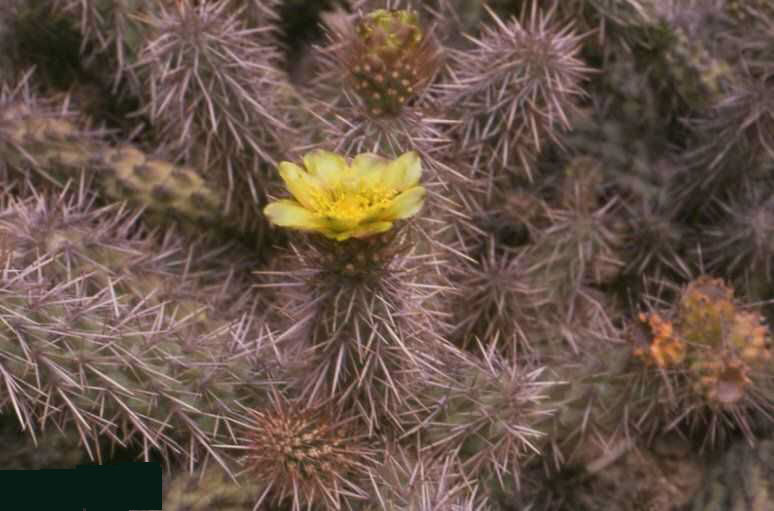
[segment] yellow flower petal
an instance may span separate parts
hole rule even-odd
[[[317,178],[309,174],[299,166],[290,162],[283,161],[279,165],[279,172],[286,185],[287,188],[297,201],[306,208],[311,209],[315,209],[320,197],[324,194],[323,188]]]
[[[406,190],[395,197],[389,206],[379,218],[387,220],[404,219],[414,215],[420,210],[423,204],[426,191],[422,186],[415,186]]]
[[[336,185],[344,175],[346,175],[349,169],[349,165],[347,161],[343,156],[330,152],[322,150],[316,150],[307,154],[303,157],[304,165],[309,173],[316,178],[326,187]]]
[[[422,170],[421,161],[416,152],[411,151],[402,155],[398,158],[388,164],[383,173],[382,178],[383,185],[398,191],[406,190],[417,185],[421,177]]]
[[[293,200],[283,199],[266,205],[263,211],[270,221],[272,223],[279,226],[288,227],[304,230],[319,230],[322,225],[319,217]]]
[[[337,237],[337,240],[341,241],[350,237],[355,238],[362,238],[388,231],[392,227],[393,223],[391,222],[376,222],[362,225],[356,229],[342,234]]]
[[[351,167],[355,175],[361,178],[365,186],[374,186],[378,183],[380,183],[389,162],[387,159],[372,153],[363,153],[356,156],[352,162]]]

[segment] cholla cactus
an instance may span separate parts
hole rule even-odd
[[[8,204],[0,214],[0,236],[3,240],[2,309],[0,313],[0,366],[5,377],[0,402],[11,409],[22,426],[35,434],[49,422],[74,427],[91,458],[102,459],[100,441],[105,438],[123,446],[138,442],[147,459],[152,449],[166,456],[185,453],[193,459],[209,455],[223,464],[222,458],[213,447],[217,425],[228,409],[228,402],[238,398],[242,379],[253,371],[262,372],[261,365],[253,362],[251,354],[261,343],[261,325],[238,311],[253,301],[233,278],[240,262],[218,272],[211,263],[223,252],[197,254],[181,249],[179,237],[170,234],[159,241],[138,228],[136,216],[116,207],[96,208],[84,192],[53,197],[41,196]],[[249,401],[261,397],[253,388]],[[200,273],[202,265],[209,267],[208,272]]]
[[[431,27],[421,22],[416,12],[409,9],[397,9],[389,1],[386,9],[350,16],[338,11],[329,21],[329,41],[317,54],[320,70],[310,91],[319,110],[310,126],[315,132],[309,137],[314,145],[345,154],[369,152],[395,157],[412,150],[418,152],[429,172],[427,183],[440,186],[452,178],[463,179],[460,171],[449,164],[447,156],[448,138],[444,131],[448,122],[434,106],[431,84],[441,64],[441,53]],[[306,151],[309,143],[299,147]]]
[[[543,369],[528,370],[504,359],[491,347],[487,349],[480,346],[484,361],[460,355],[445,360],[446,370],[440,377],[441,382],[427,382],[434,390],[430,395],[436,397],[438,404],[422,433],[429,450],[459,453],[463,472],[470,477],[494,477],[504,487],[514,478],[518,478],[520,464],[531,455],[541,451],[539,447],[544,440],[544,432],[536,426],[555,411],[542,405],[550,386],[562,383],[545,378]]]
[[[641,504],[667,509],[685,505],[693,491],[664,443],[679,437],[680,459],[698,460],[708,448],[716,460],[736,437],[751,442],[772,428],[774,382],[768,320],[774,284],[771,273],[772,118],[773,12],[758,1],[656,0],[326,0],[315,2],[265,0],[7,0],[0,8],[0,422],[39,446],[0,447],[5,463],[60,464],[78,460],[159,459],[171,473],[165,508],[195,508],[394,511],[625,510]],[[621,470],[645,472],[618,486]],[[763,489],[764,482],[757,468],[745,474]],[[62,445],[52,430],[69,432]]]
[[[492,26],[486,26],[480,38],[473,39],[474,49],[454,52],[451,72],[454,80],[447,88],[446,103],[460,113],[462,124],[457,138],[464,149],[471,151],[476,171],[496,175],[502,167],[533,178],[535,159],[547,141],[558,142],[560,130],[568,130],[579,99],[583,94],[581,84],[591,71],[578,57],[583,36],[575,33],[570,25],[561,26],[555,18],[555,7],[545,11],[538,7],[538,2],[533,2],[528,14],[521,20],[503,21],[491,9]]]
[[[266,285],[281,290],[287,286],[300,288],[296,297],[286,292],[289,303],[280,305],[282,314],[290,318],[293,325],[276,339],[278,343],[290,343],[289,352],[300,362],[296,385],[308,403],[324,398],[352,404],[372,430],[386,416],[398,428],[402,422],[399,412],[410,399],[411,393],[407,386],[427,355],[419,348],[436,342],[439,334],[431,333],[428,313],[422,312],[424,297],[416,275],[426,260],[412,248],[411,230],[393,229],[393,221],[415,215],[422,206],[425,192],[420,184],[421,163],[416,154],[408,153],[391,162],[370,153],[358,155],[350,163],[335,153],[315,151],[304,158],[306,170],[287,162],[280,164],[280,172],[295,200],[280,200],[267,206],[266,214],[275,224],[313,232],[312,236],[285,256],[283,272],[268,272],[266,276],[275,281]],[[285,279],[275,279],[278,274],[286,275]]]
[[[200,151],[204,166],[209,168],[210,159],[220,165],[221,152],[253,152],[262,159],[272,161],[272,146],[287,129],[280,116],[273,112],[272,89],[279,87],[283,77],[272,64],[279,59],[278,51],[270,45],[269,27],[252,27],[247,20],[246,5],[237,8],[232,1],[200,2],[183,1],[165,4],[160,2],[157,11],[138,17],[146,33],[142,48],[138,51],[134,68],[149,95],[145,111],[161,133],[162,138],[189,159],[193,150]],[[205,147],[196,147],[197,140],[205,140]]]

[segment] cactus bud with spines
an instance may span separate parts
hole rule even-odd
[[[348,41],[350,47],[341,51],[348,52],[345,57],[349,64],[353,88],[364,102],[369,113],[377,117],[397,115],[405,103],[413,98],[427,82],[438,66],[437,50],[431,35],[422,32],[417,13],[409,10],[391,10],[379,9],[368,13],[359,19],[355,28],[355,36]]]
[[[467,178],[450,160],[449,139],[445,132],[449,122],[433,104],[432,78],[440,66],[441,55],[431,29],[420,22],[414,11],[394,9],[390,4],[387,9],[376,10],[374,14],[347,15],[342,12],[335,13],[328,22],[329,34],[327,44],[316,52],[320,69],[308,91],[311,97],[309,109],[316,113],[308,121],[307,143],[296,149],[305,152],[312,146],[345,154],[371,152],[393,158],[414,150],[421,156],[428,172],[427,178],[428,192],[438,198],[432,205],[454,214],[460,209],[443,190],[449,181],[465,182]],[[367,99],[362,99],[355,86],[368,91]],[[400,90],[412,93],[400,100]],[[378,86],[385,90],[370,90]]]
[[[334,509],[351,508],[353,503],[367,499],[367,494],[361,486],[370,468],[376,463],[373,457],[374,448],[367,447],[366,435],[357,422],[339,415],[326,403],[306,404],[288,399],[275,389],[270,394],[270,401],[263,408],[242,410],[233,420],[239,431],[234,448],[239,450],[245,481],[258,488],[260,497],[254,505],[259,507],[265,499],[278,505],[290,504],[293,511],[305,509]]]

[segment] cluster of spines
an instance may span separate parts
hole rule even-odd
[[[233,274],[242,265],[236,260],[219,272],[212,266],[219,253],[184,249],[173,232],[160,239],[147,235],[138,224],[137,216],[115,207],[97,208],[83,191],[80,195],[40,196],[10,204],[2,210],[0,229],[4,243],[2,281],[3,327],[0,333],[2,368],[6,377],[1,399],[25,429],[34,432],[51,422],[75,429],[91,457],[100,459],[99,442],[107,437],[118,444],[139,445],[147,457],[152,449],[168,456],[175,454],[199,459],[199,453],[220,458],[214,447],[218,421],[222,421],[231,401],[238,399],[250,373],[260,371],[249,352],[261,338],[261,324],[239,329],[246,319],[238,309],[228,318],[229,304],[249,311],[249,298],[241,299]],[[215,308],[222,309],[218,318],[213,312]]]
[[[461,158],[472,162],[471,169],[480,175],[495,176],[504,169],[533,178],[537,156],[548,141],[559,142],[559,133],[571,127],[572,118],[584,93],[582,83],[592,71],[579,57],[583,35],[575,32],[570,24],[562,24],[557,20],[555,7],[547,10],[538,7],[538,2],[532,2],[529,10],[523,13],[520,20],[504,21],[490,9],[492,22],[483,26],[481,37],[471,39],[474,47],[452,52],[451,77],[443,99],[448,108],[459,116],[460,124],[455,139],[460,145]]]
[[[432,270],[428,259],[412,252],[407,243],[407,231],[383,239],[316,242],[309,240],[280,259],[284,271],[266,272],[266,288],[275,290],[284,296],[275,302],[279,315],[291,320],[275,340],[290,361],[288,370],[297,376],[291,386],[308,402],[330,399],[355,411],[372,432],[384,421],[399,429],[404,420],[401,416],[412,396],[411,383],[419,379],[421,367],[434,365],[431,347],[441,339],[440,334],[431,330],[431,325],[442,323],[443,317],[433,314],[432,292],[422,290],[420,274],[423,268]]]

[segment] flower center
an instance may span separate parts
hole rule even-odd
[[[360,222],[377,212],[389,206],[392,200],[397,194],[396,190],[380,185],[370,185],[365,183],[360,179],[346,176],[337,183],[327,188],[321,193],[314,194],[316,212],[327,217],[354,223]]]

